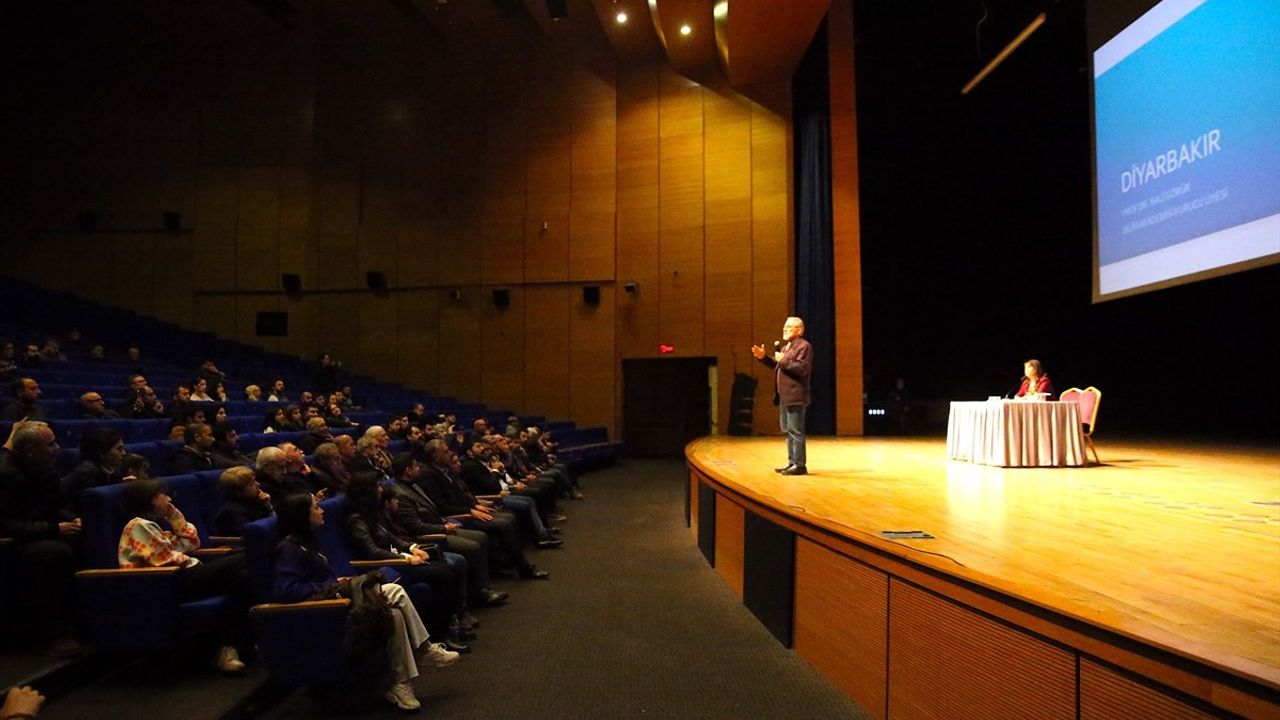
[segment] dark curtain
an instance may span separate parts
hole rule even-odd
[[[793,117],[796,266],[796,314],[805,321],[805,335],[813,345],[814,363],[811,380],[811,403],[805,428],[811,434],[835,434],[835,321],[831,189],[830,121],[826,29],[824,21],[793,77]]]

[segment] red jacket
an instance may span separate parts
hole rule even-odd
[[[1048,393],[1048,399],[1052,399],[1054,394],[1053,386],[1047,374],[1039,376],[1035,389],[1031,390],[1029,387],[1030,382],[1029,378],[1024,378],[1016,395],[1018,397],[1022,397],[1029,392],[1040,393]]]

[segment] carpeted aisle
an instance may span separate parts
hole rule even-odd
[[[553,573],[550,582],[508,581],[499,584],[513,596],[507,607],[476,613],[483,623],[472,653],[450,668],[426,670],[416,683],[425,716],[462,720],[472,718],[821,718],[828,720],[870,717],[777,641],[750,614],[702,558],[683,520],[683,484],[688,478],[684,463],[673,461],[629,461],[585,477],[585,502],[566,502],[565,549],[538,551],[534,562]],[[295,694],[269,716],[276,719],[342,716],[318,707],[304,691]],[[381,704],[361,717],[398,716],[393,707]]]

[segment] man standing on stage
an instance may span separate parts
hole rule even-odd
[[[805,437],[805,415],[810,401],[809,386],[812,364],[810,343],[802,337],[804,330],[803,321],[797,317],[788,317],[784,324],[782,342],[775,342],[775,354],[768,356],[763,345],[752,346],[751,351],[754,357],[767,366],[775,369],[775,392],[773,401],[779,408],[780,428],[787,437],[788,465],[774,470],[784,475],[807,475]]]

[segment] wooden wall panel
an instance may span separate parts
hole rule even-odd
[[[530,351],[524,355],[525,389],[525,412],[550,417],[567,417],[569,412],[570,358],[570,293],[577,290],[564,287],[543,287],[529,287],[526,292],[526,336]]]
[[[799,536],[796,541],[794,628],[794,648],[796,653],[877,718],[886,718],[886,676],[889,582],[888,575]]]
[[[752,327],[753,341],[769,345],[773,339],[780,338],[782,325],[794,309],[793,233],[790,205],[790,157],[787,119],[778,117],[760,105],[753,105],[751,131],[752,231]],[[752,361],[752,372],[758,381],[755,403],[755,431],[764,434],[779,434],[776,413],[770,412],[773,389],[773,376],[762,364]]]
[[[615,343],[615,298],[617,288],[606,286],[601,288],[601,300],[598,306],[590,306],[583,302],[581,292],[571,291],[571,304],[569,334],[570,406],[568,414],[582,426],[612,425],[616,414],[614,390],[618,365],[612,353],[601,352],[601,348],[612,348]]]
[[[717,356],[717,401],[721,432],[728,416],[734,372],[749,371],[753,360],[749,354],[751,339],[752,295],[743,289],[752,285],[751,203],[751,107],[744,99],[707,91],[704,102],[706,129],[705,169],[705,299],[706,305],[705,354]]]
[[[696,473],[691,470],[689,476],[690,510],[690,531],[696,540],[698,532],[699,498],[699,479]]]
[[[744,537],[745,515],[743,508],[724,496],[716,494],[715,570],[738,596],[742,597],[743,587]]]
[[[517,410],[523,406],[525,377],[524,362],[529,350],[525,335],[525,296],[519,288],[510,292],[510,306],[504,310],[494,306],[491,296],[480,298],[482,326],[481,350],[482,364],[482,375],[480,400],[494,409]]]
[[[888,717],[906,719],[955,717],[1000,719],[1012,717],[1074,720],[1076,713],[1075,654],[952,603],[909,584],[895,580],[890,583],[889,668]],[[936,652],[937,647],[946,646],[946,652]]]
[[[683,355],[714,355],[720,368],[720,413],[726,413],[731,376],[766,320],[770,338],[786,313],[789,163],[785,146],[787,120],[731,91],[701,87],[655,59],[624,61],[522,40],[484,45],[425,46],[389,23],[378,51],[341,33],[271,35],[273,42],[190,43],[160,40],[123,59],[114,45],[87,51],[86,86],[51,87],[12,122],[30,137],[21,157],[50,159],[42,164],[16,160],[25,210],[3,209],[5,247],[31,250],[3,271],[264,347],[311,357],[328,350],[355,370],[445,393],[616,429],[621,412],[618,376],[623,358],[656,356],[658,342],[672,342]],[[163,211],[181,212],[184,234],[26,236],[31,227],[66,227],[81,208],[98,209],[104,228],[127,223],[157,229]],[[290,335],[279,340],[255,337],[256,313],[263,308],[290,312]],[[392,292],[379,299],[366,292],[365,272],[385,272]],[[283,272],[302,276],[304,298],[278,296]],[[490,307],[492,287],[510,288],[514,306],[500,315]],[[583,283],[599,284],[603,303],[588,309],[580,300]],[[446,299],[454,287],[466,294],[462,304]],[[93,113],[77,98],[92,89]],[[770,412],[762,428],[776,433]]]
[[[660,75],[659,122],[659,323],[659,341],[674,345],[678,355],[699,356],[703,354],[705,312],[703,270],[704,251],[703,138],[704,133],[702,87],[664,67]]]
[[[860,222],[856,102],[854,64],[853,0],[833,0],[828,17],[829,88],[831,123],[831,163],[834,283],[835,287],[836,327],[835,369],[836,429],[839,435],[862,435],[864,416],[862,399],[864,374],[862,328]]]
[[[659,338],[660,273],[659,268],[659,169],[658,154],[659,120],[658,104],[659,84],[656,64],[619,69],[617,101],[617,207],[616,276],[619,283],[637,282],[638,293],[617,293],[617,353],[619,357],[645,357],[655,353]]]
[[[1104,720],[1123,717],[1142,718],[1149,720],[1207,720],[1216,716],[1200,710],[1172,696],[1133,680],[1086,658],[1080,660],[1080,697],[1079,720]]]

